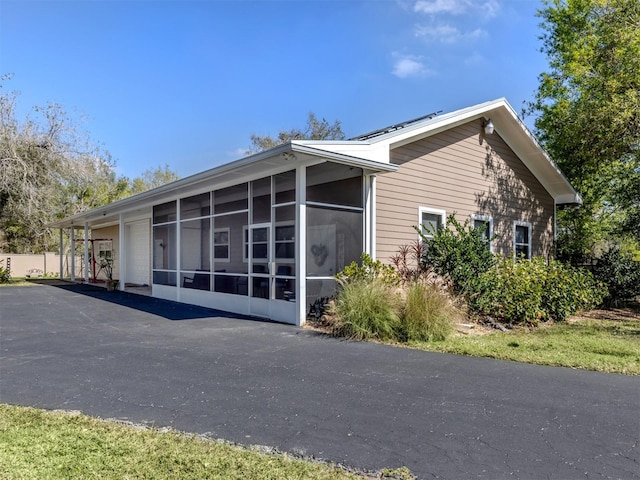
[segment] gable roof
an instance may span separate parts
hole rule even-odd
[[[51,223],[50,227],[56,228],[81,227],[86,222],[91,226],[117,222],[120,214],[141,212],[155,204],[165,202],[181,196],[192,195],[210,190],[214,187],[219,188],[294,168],[297,162],[312,164],[327,160],[359,167],[371,173],[393,171],[399,168],[390,162],[390,152],[394,149],[466,123],[482,118],[492,120],[496,131],[555,200],[556,204],[581,204],[582,199],[505,99],[502,98],[441,115],[436,112],[411,120],[380,129],[348,140],[336,141],[298,140],[228,163],[119,201]]]
[[[583,200],[513,109],[506,99],[502,98],[441,115],[433,114],[372,132],[351,140],[341,141],[298,141],[298,143],[329,151],[345,153],[380,162],[390,162],[390,151],[394,149],[481,118],[494,121],[495,130],[555,200],[556,204],[580,204]]]

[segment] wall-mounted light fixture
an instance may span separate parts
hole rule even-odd
[[[494,133],[495,128],[493,123],[491,119],[486,120],[488,121],[483,122],[483,126],[484,132],[486,135],[490,135]]]

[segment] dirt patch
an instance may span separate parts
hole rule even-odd
[[[640,322],[640,305],[635,305],[623,308],[601,309],[592,310],[587,312],[583,312],[577,315],[571,317],[566,321],[571,322],[587,319],[600,320],[625,321],[636,321]]]

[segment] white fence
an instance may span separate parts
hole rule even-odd
[[[9,267],[11,276],[14,277],[25,277],[32,273],[32,276],[41,276],[58,277],[60,272],[60,256],[56,253],[49,252],[42,254],[6,254],[0,253],[0,260],[3,267]],[[68,254],[63,257],[63,277],[67,278],[71,276],[71,256]],[[75,261],[75,277],[83,277],[83,264],[84,260],[83,256],[76,256]]]

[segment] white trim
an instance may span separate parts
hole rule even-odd
[[[370,254],[373,260],[377,259],[377,249],[376,251],[377,243],[376,241],[377,231],[376,227],[377,223],[377,211],[376,207],[377,203],[377,175],[371,175],[371,180],[370,217],[370,232],[371,244],[370,246],[371,250]]]
[[[527,259],[532,259],[532,252],[533,248],[532,241],[532,225],[530,222],[520,221],[513,221],[513,257],[516,258],[516,227],[519,226],[528,227],[528,254]]]
[[[306,228],[307,224],[306,213],[306,167],[303,165],[298,165],[296,172],[296,216],[295,220],[296,230],[295,234],[296,240],[296,291],[295,296],[297,304],[297,313],[296,324],[300,326],[304,325],[306,321]]]
[[[419,210],[418,215],[418,226],[422,231],[422,226],[423,222],[422,221],[424,213],[435,215],[439,215],[441,218],[441,225],[444,227],[446,224],[446,212],[445,210],[428,207],[419,206],[418,209]],[[428,238],[432,238],[433,236],[423,231],[424,235]]]
[[[493,240],[492,239],[494,235],[493,217],[489,215],[471,214],[472,227],[475,228],[475,224],[474,223],[476,220],[485,222],[489,222],[489,236],[488,240],[489,246],[489,250],[492,254],[494,250]]]

